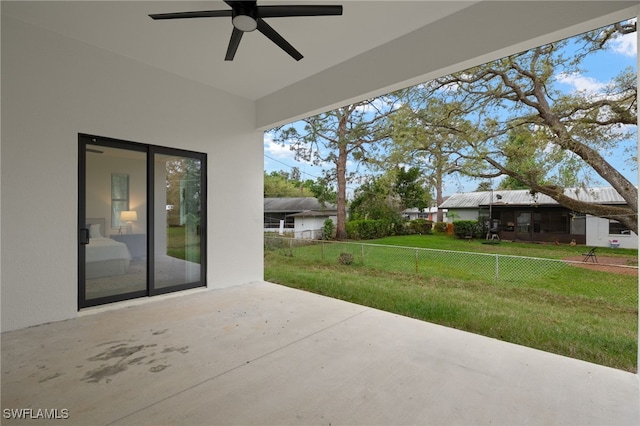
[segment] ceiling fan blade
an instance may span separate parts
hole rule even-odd
[[[234,57],[240,42],[244,33],[238,29],[234,28],[230,39],[227,51],[225,58],[225,61],[232,61]]]
[[[240,0],[232,1],[224,0],[225,3],[233,8],[238,7],[236,6],[249,7],[255,7],[257,2],[258,1],[252,0]]]
[[[299,52],[278,33],[270,26],[263,20],[260,17],[257,21],[257,29],[263,34],[277,45],[291,56],[297,61],[301,60],[304,56]]]
[[[282,5],[276,6],[258,6],[257,9],[259,17],[263,18],[280,17],[303,16],[329,16],[342,15],[343,11],[343,7],[339,5],[290,5],[288,6]]]
[[[203,11],[183,12],[171,13],[151,14],[149,15],[153,20],[174,19],[202,18],[219,17],[232,17],[232,10],[212,10],[210,11]]]

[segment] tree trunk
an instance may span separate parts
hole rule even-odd
[[[437,222],[444,222],[444,214],[443,210],[439,207],[443,202],[443,193],[442,189],[443,185],[442,180],[442,172],[438,171],[436,178],[436,195],[437,217]]]
[[[346,229],[346,175],[347,153],[347,146],[342,142],[339,146],[339,150],[338,157],[336,161],[337,173],[337,213],[336,236],[336,240],[342,240],[347,238]]]

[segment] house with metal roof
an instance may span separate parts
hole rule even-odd
[[[314,239],[320,239],[324,222],[328,219],[332,219],[335,223],[337,220],[337,208],[334,204],[328,203],[323,203],[312,197],[284,197],[280,198],[264,198],[264,232],[293,233],[295,238]]]
[[[540,193],[533,194],[526,190],[501,190],[460,193],[455,193],[439,206],[449,211],[449,221],[458,220],[479,220],[498,233],[501,239],[519,241],[570,243],[585,244],[591,246],[606,246],[630,248],[638,248],[638,236],[615,220],[596,217],[575,212],[562,206],[555,199]],[[565,188],[565,195],[584,201],[613,205],[623,205],[627,203],[612,187],[583,189],[579,188]]]

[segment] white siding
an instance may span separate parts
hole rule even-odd
[[[613,239],[618,241],[620,248],[625,248],[638,249],[638,236],[634,233],[627,235],[613,234],[609,234],[609,220],[587,215],[586,220],[586,246],[609,247]]]
[[[306,217],[302,216],[302,217],[295,217],[294,228],[295,238],[308,239],[317,239],[321,238],[323,225],[327,217],[311,217],[313,216]],[[337,216],[329,217],[329,218],[336,222]]]

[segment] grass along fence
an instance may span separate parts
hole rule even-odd
[[[638,310],[638,279],[636,266],[594,264],[578,261],[488,253],[420,248],[364,243],[300,240],[265,236],[265,278],[271,281],[316,292],[389,311],[513,342],[626,370],[635,371],[637,362]]]

